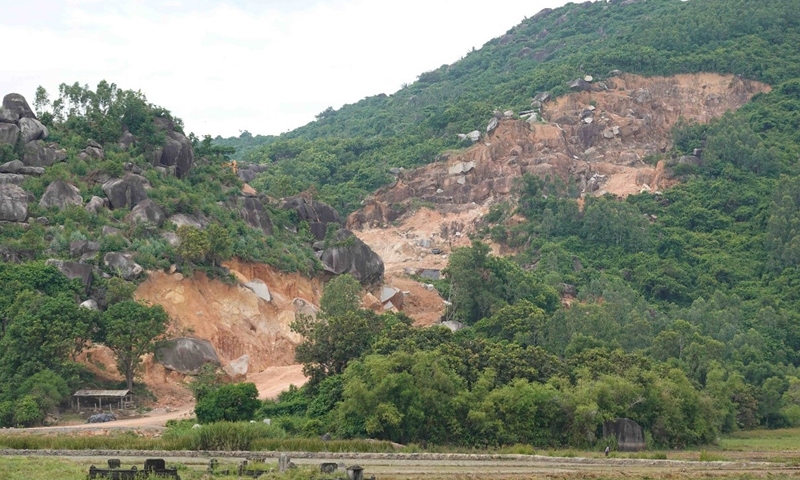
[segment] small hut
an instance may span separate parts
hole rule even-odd
[[[109,409],[115,408],[122,410],[134,407],[133,398],[133,392],[130,390],[78,390],[73,395],[76,401],[75,406],[80,412],[82,401],[84,406],[98,410],[102,410],[105,404]]]

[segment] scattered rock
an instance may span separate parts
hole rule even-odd
[[[238,177],[244,182],[252,182],[256,178],[259,173],[266,171],[269,167],[268,165],[254,164],[240,164],[237,173]]]
[[[126,128],[122,135],[118,141],[118,146],[123,150],[128,150],[135,141],[135,138]]]
[[[183,374],[194,375],[198,374],[203,366],[208,363],[219,366],[220,364],[219,358],[213,346],[208,340],[202,339],[184,337],[167,341],[163,343],[157,348],[155,358],[160,363],[166,368]]]
[[[404,302],[405,298],[405,294],[403,292],[396,288],[388,286],[383,286],[381,290],[380,297],[381,303],[385,305],[390,304],[398,309],[402,309]]]
[[[123,236],[123,232],[120,229],[109,226],[105,225],[107,226],[103,226],[102,231],[103,236],[118,235]]]
[[[60,271],[70,280],[79,279],[87,292],[92,283],[93,277],[93,266],[85,263],[65,261],[54,259],[48,259],[45,264],[56,267]]]
[[[12,184],[4,184],[0,186],[0,220],[14,222],[24,222],[28,217],[28,197],[26,192],[19,186]]]
[[[249,355],[245,354],[237,359],[232,361],[224,367],[224,371],[232,378],[241,377],[247,374],[249,366]]]
[[[195,227],[193,228],[201,229],[205,227],[205,224],[198,219],[194,215],[179,214],[175,214],[167,219],[177,227],[186,226]]]
[[[316,307],[312,304],[306,300],[301,298],[295,298],[292,303],[294,309],[296,314],[304,315],[312,317],[316,317],[318,312]]]
[[[93,196],[87,203],[84,208],[89,212],[97,214],[99,210],[107,206],[107,200],[97,196]]]
[[[591,90],[591,84],[587,82],[583,79],[576,79],[567,83],[567,87],[574,91],[586,91]]]
[[[593,78],[591,75],[587,75],[582,79],[586,82],[589,83],[593,82],[594,79]]]
[[[384,264],[380,257],[350,231],[345,229],[339,229],[334,236],[334,241],[336,245],[318,253],[325,271],[338,275],[345,273],[349,273],[363,284],[377,283],[382,278],[384,271]]]
[[[542,104],[543,104],[550,100],[551,96],[550,92],[544,91],[546,92],[541,92],[536,94],[533,99],[532,102],[537,102],[540,108]]]
[[[258,297],[267,302],[269,302],[272,300],[270,292],[268,287],[261,279],[255,279],[251,281],[244,284],[245,287],[253,291]]]
[[[449,329],[453,332],[456,332],[463,329],[464,328],[464,324],[460,322],[450,320],[452,321],[446,321],[441,323],[441,325]]]
[[[128,217],[130,222],[139,223],[149,223],[161,227],[166,219],[166,215],[161,207],[150,199],[145,199],[137,204],[132,210]]]
[[[244,196],[256,196],[258,193],[253,187],[246,183],[244,183],[242,187],[241,192]]]
[[[146,179],[136,174],[129,173],[122,178],[111,179],[103,184],[102,188],[108,199],[112,208],[116,209],[121,208],[130,208],[147,199],[147,194],[145,189]]]
[[[99,311],[99,307],[97,303],[94,299],[90,299],[83,302],[78,307],[82,308],[95,311]]]
[[[242,197],[242,208],[239,210],[241,215],[247,224],[256,229],[260,229],[265,235],[271,235],[273,231],[273,225],[270,217],[263,204],[258,198],[252,197]]]
[[[131,254],[118,252],[109,252],[104,255],[103,260],[104,264],[109,271],[129,281],[135,279],[144,271],[142,267],[135,262]]]
[[[89,158],[93,159],[102,160],[105,158],[105,154],[103,148],[97,143],[90,140],[90,144],[83,150]]]
[[[487,133],[490,133],[496,129],[499,124],[499,120],[495,117],[493,117],[489,122],[486,129]]]
[[[44,209],[56,207],[61,211],[71,206],[83,206],[83,200],[77,187],[60,180],[56,180],[49,185],[45,191],[38,205]]]
[[[23,156],[23,164],[30,167],[48,167],[53,165],[59,158],[57,151],[51,147],[45,146],[43,142],[39,141],[31,141],[25,145]]]
[[[180,245],[180,239],[176,233],[170,232],[161,232],[161,237],[166,240],[171,247],[176,248]]]
[[[92,415],[87,419],[87,423],[104,423],[118,420],[116,416],[110,413],[100,413]]]
[[[100,246],[99,242],[84,240],[79,240],[77,241],[70,242],[69,246],[70,256],[75,257],[79,257],[85,254],[90,253],[95,253],[100,250]]]

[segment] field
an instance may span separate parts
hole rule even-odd
[[[423,478],[428,479],[519,479],[526,478],[559,479],[592,479],[641,478],[674,480],[727,478],[734,479],[800,479],[800,429],[743,431],[720,439],[718,446],[702,450],[651,451],[632,454],[614,453],[608,458],[595,451],[534,451],[528,447],[521,446],[494,453],[415,453],[413,447],[393,453],[378,452],[358,453],[319,452],[290,454],[298,468],[288,473],[268,473],[261,478],[299,479],[320,477],[318,466],[324,461],[350,465],[362,465],[367,479],[373,475],[381,479]],[[178,451],[128,452],[131,456],[122,451],[99,452],[95,450],[6,450],[0,451],[0,478],[11,480],[72,480],[85,479],[90,465],[104,466],[108,458],[121,458],[123,467],[141,466],[146,457],[166,457],[168,465],[177,466],[182,479],[233,479],[237,476],[209,476],[206,470],[209,458],[217,457],[223,467],[233,469],[248,452],[207,452]],[[268,458],[265,467],[277,469],[277,452],[262,452]],[[69,437],[49,437],[49,447],[56,447],[60,440],[70,444]],[[97,449],[102,442],[92,442]]]

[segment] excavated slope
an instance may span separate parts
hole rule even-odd
[[[467,237],[491,204],[511,198],[515,180],[527,173],[575,182],[584,196],[609,193],[622,197],[630,194],[667,188],[676,182],[665,175],[664,161],[649,165],[644,159],[666,152],[670,147],[670,131],[679,118],[705,123],[745,104],[757,93],[770,91],[770,86],[735,76],[705,73],[649,78],[628,74],[611,78],[587,91],[573,93],[544,104],[539,121],[501,119],[496,127],[468,149],[443,155],[441,161],[410,171],[401,171],[394,184],[378,191],[365,202],[365,206],[349,216],[347,226],[384,259],[387,276],[402,276],[404,272],[444,268],[451,248],[469,243]],[[434,208],[414,208],[421,201]],[[432,304],[428,307],[440,311],[442,307]]]

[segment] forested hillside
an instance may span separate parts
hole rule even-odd
[[[242,149],[241,159],[273,166],[253,183],[254,187],[275,196],[292,195],[314,184],[322,199],[345,213],[355,210],[363,197],[391,180],[390,167],[413,167],[432,162],[444,149],[462,146],[456,134],[482,129],[495,110],[529,111],[532,96],[545,90],[557,95],[568,92],[567,82],[588,74],[600,79],[613,70],[650,75],[663,75],[707,71],[738,74],[773,85],[800,76],[800,53],[796,47],[800,38],[797,8],[791,0],[773,0],[755,3],[744,0],[651,0],[640,2],[586,2],[536,14],[454,63],[419,75],[418,80],[393,94],[370,97],[340,109],[321,112],[316,121],[278,137],[260,137],[266,145],[254,150],[252,134],[245,133],[240,140],[216,138],[215,143]]]
[[[414,328],[406,315],[359,310],[360,279],[340,274],[326,284],[317,318],[299,317],[292,328],[306,338],[296,353],[311,381],[259,406],[286,433],[303,436],[369,437],[395,441],[479,447],[514,444],[602,448],[615,442],[603,437],[603,422],[625,416],[641,424],[649,447],[682,447],[714,442],[721,433],[750,428],[800,426],[800,85],[800,12],[794,0],[629,0],[575,4],[539,13],[451,65],[427,72],[392,96],[381,95],[320,114],[316,122],[278,137],[243,136],[213,141],[183,134],[180,121],[134,92],[103,82],[95,89],[65,84],[52,104],[41,90],[27,121],[4,112],[0,126],[25,140],[0,144],[1,167],[23,172],[0,185],[9,222],[0,225],[4,262],[0,267],[0,424],[36,425],[77,385],[94,380],[72,360],[89,340],[114,345],[121,318],[138,318],[155,338],[164,330],[163,310],[131,302],[131,291],[143,270],[197,271],[234,282],[220,263],[232,256],[310,275],[320,274],[329,248],[362,248],[355,237],[337,231],[341,215],[356,211],[371,192],[401,177],[393,169],[418,167],[473,145],[456,134],[485,129],[495,112],[536,110],[532,97],[547,90],[553,98],[570,92],[567,82],[590,75],[597,85],[621,72],[655,76],[708,71],[733,74],[770,85],[743,107],[709,123],[677,122],[663,146],[637,162],[661,162],[675,187],[622,197],[581,195],[575,178],[525,175],[501,201],[490,202],[469,246],[448,251],[448,266],[431,285],[447,300],[446,318],[452,327]],[[204,423],[228,418],[223,403],[231,400],[214,375],[201,376],[196,392]],[[89,265],[83,280],[68,282],[60,270],[66,260]],[[247,191],[228,160],[234,156],[257,192]],[[529,131],[546,120],[530,117],[518,124]],[[99,303],[94,310],[76,306],[89,299]],[[513,256],[490,255],[490,245]],[[420,199],[414,208],[438,208]],[[241,395],[254,397],[253,388],[241,388]],[[127,181],[119,197],[111,189]],[[328,274],[344,270],[325,264]],[[248,417],[257,404],[248,400]]]
[[[772,92],[757,95],[741,109],[707,125],[679,122],[672,131],[672,148],[648,160],[667,160],[678,186],[663,192],[641,193],[622,200],[612,196],[575,198],[580,189],[561,179],[528,176],[519,181],[511,200],[493,205],[473,246],[453,251],[443,280],[434,283],[451,304],[446,317],[470,326],[454,334],[445,329],[413,330],[402,319],[386,318],[370,331],[348,332],[342,326],[359,313],[326,316],[297,355],[313,376],[310,385],[265,408],[299,430],[405,441],[472,445],[514,444],[602,446],[602,422],[624,415],[644,426],[649,445],[674,447],[711,442],[721,433],[740,429],[797,425],[800,420],[800,324],[797,273],[800,137],[800,50],[797,45],[800,14],[790,1],[753,2],[652,0],[645,2],[601,2],[568,6],[533,17],[454,64],[420,76],[417,82],[390,96],[378,96],[321,115],[317,122],[275,139],[247,158],[269,165],[253,183],[269,191],[301,189],[313,184],[327,199],[347,211],[371,188],[390,179],[389,167],[410,167],[433,161],[442,149],[463,147],[455,134],[482,128],[495,110],[529,110],[535,93],[566,94],[568,81],[588,74],[602,78],[612,70],[654,75],[707,71],[732,73],[771,84]],[[366,346],[348,356],[349,366],[332,369],[325,359],[355,339]],[[517,252],[513,258],[493,257],[482,240],[505,245]]]

